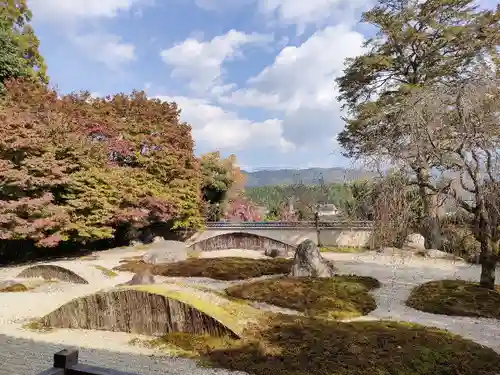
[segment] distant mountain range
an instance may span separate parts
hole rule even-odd
[[[252,172],[242,171],[247,177],[246,187],[255,187],[273,185],[286,185],[299,183],[308,184],[319,184],[322,178],[325,183],[339,183],[348,182],[361,179],[372,178],[377,174],[357,169],[331,168],[310,168],[308,169],[289,169],[267,170],[263,170]]]

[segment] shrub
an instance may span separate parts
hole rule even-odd
[[[466,261],[477,263],[480,252],[480,243],[475,238],[471,230],[463,226],[448,225],[443,230],[443,235],[444,239],[443,244],[443,251],[450,253],[465,259]]]

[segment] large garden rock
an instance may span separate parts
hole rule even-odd
[[[150,249],[143,256],[143,261],[148,264],[153,264],[168,263],[180,261],[187,259],[187,248],[184,242],[176,241],[163,241],[159,242],[152,244]]]
[[[321,256],[318,246],[311,240],[307,239],[299,244],[295,253],[293,264],[290,275],[296,277],[318,277],[323,278],[335,276],[335,270],[332,264]]]
[[[153,284],[155,283],[155,279],[153,275],[147,270],[135,274],[131,280],[124,284],[127,285],[148,285]]]
[[[425,249],[425,239],[421,234],[417,233],[413,233],[408,236],[406,242],[408,247],[418,249]]]

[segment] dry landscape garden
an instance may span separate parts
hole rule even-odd
[[[346,155],[380,171],[385,166],[379,177],[341,183],[293,184],[245,189],[245,173],[238,168],[235,155],[224,157],[217,152],[196,156],[190,125],[181,121],[178,105],[149,98],[141,91],[96,99],[87,92],[63,94],[51,88],[25,0],[0,2],[0,345],[1,374],[35,375],[49,366],[55,348],[80,347],[95,364],[141,375],[157,374],[356,375],[500,375],[500,255],[500,79],[499,73],[500,9],[478,9],[470,0],[380,0],[362,19],[379,31],[367,44],[366,54],[346,61],[344,74],[336,81],[346,113],[345,130],[337,138]],[[196,234],[207,229],[210,222],[241,223],[287,223],[291,234],[310,222],[313,235],[284,240],[252,234],[252,238],[278,244],[279,248],[234,247],[250,234],[240,227],[223,235],[229,239],[223,248],[200,247]],[[318,206],[327,201],[339,208],[338,223],[347,232],[361,221],[370,223],[370,239],[363,247],[321,242]],[[39,350],[45,358],[32,358]]]

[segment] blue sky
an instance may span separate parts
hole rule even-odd
[[[342,129],[341,112],[334,80],[342,72],[344,59],[362,53],[362,44],[368,29],[357,22],[362,11],[370,7],[370,1],[362,0],[28,0],[34,15],[33,23],[41,43],[41,51],[48,65],[51,82],[62,92],[87,90],[98,96],[144,88],[149,96],[177,102],[182,110],[181,119],[192,124],[197,154],[220,149],[223,155],[235,153],[240,164],[245,169],[347,166],[351,163],[340,155],[335,139],[337,133]]]

